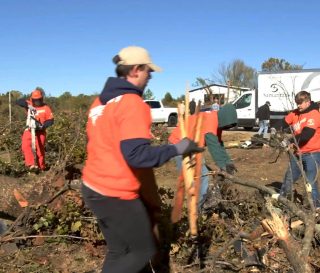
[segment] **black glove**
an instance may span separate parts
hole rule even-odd
[[[183,138],[181,141],[176,144],[175,143],[176,150],[177,148],[178,155],[189,155],[195,153],[203,152],[204,150],[204,148],[200,148],[195,142],[188,138]]]
[[[43,130],[44,128],[43,124],[42,124],[38,121],[36,119],[36,130],[39,131]]]
[[[234,173],[238,171],[234,164],[232,163],[228,163],[226,166],[226,172],[231,175],[232,175],[236,174]]]

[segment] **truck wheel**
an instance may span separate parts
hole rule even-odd
[[[173,115],[170,115],[168,119],[168,125],[169,127],[173,127],[177,125],[177,116]]]

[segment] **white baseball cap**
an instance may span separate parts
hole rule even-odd
[[[163,70],[158,66],[153,63],[151,58],[147,50],[141,47],[135,46],[130,46],[120,50],[118,54],[120,61],[116,64],[121,65],[147,65],[154,71],[159,72]]]

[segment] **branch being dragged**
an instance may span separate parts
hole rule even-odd
[[[304,222],[305,226],[305,236],[303,240],[302,245],[299,252],[302,258],[305,259],[307,258],[310,252],[312,245],[312,241],[314,236],[315,224],[315,214],[307,212],[302,210],[293,202],[279,195],[276,191],[271,188],[261,185],[256,182],[244,181],[240,179],[228,174],[224,172],[220,172],[217,174],[223,175],[227,179],[236,184],[248,187],[257,189],[263,193],[269,195],[272,199],[276,200],[280,203],[287,207],[290,211]],[[287,234],[282,234],[285,235]],[[285,240],[280,240],[283,241]]]
[[[284,205],[295,215],[299,217],[302,221],[307,222],[308,222],[310,216],[311,215],[302,210],[293,202],[289,200],[282,196],[273,189],[269,187],[261,185],[260,186],[258,182],[245,181],[227,173],[223,171],[216,174],[224,176],[225,178],[233,183],[244,186],[257,189],[261,192],[269,195],[273,199]]]

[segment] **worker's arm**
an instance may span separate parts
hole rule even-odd
[[[315,129],[308,127],[304,127],[300,134],[296,135],[295,138],[300,148],[309,142],[309,141],[314,135],[316,131]],[[294,140],[290,141],[293,143],[294,143]]]
[[[50,120],[46,120],[42,125],[42,129],[45,129],[53,125],[54,123],[54,119],[48,119]]]
[[[185,155],[203,151],[203,149],[199,148],[196,143],[186,138],[173,145],[151,146],[150,135],[151,114],[150,109],[141,99],[135,95],[128,94],[127,96],[124,96],[119,107],[124,107],[118,112],[122,114],[117,118],[120,129],[120,148],[123,156],[129,166],[135,168],[151,168],[160,166],[175,156],[180,155]]]
[[[219,141],[218,137],[211,133],[207,133],[205,136],[205,139],[206,145],[212,158],[218,167],[225,169],[227,163],[231,163],[231,160],[225,149],[221,144]]]
[[[130,139],[121,141],[120,145],[122,153],[129,166],[136,168],[143,168],[156,167],[161,165],[168,161],[171,158],[177,155],[177,151],[173,145],[152,146],[149,139],[138,138],[136,139]]]
[[[193,153],[202,152],[204,149],[197,146],[197,144],[191,140],[187,138],[185,138],[178,142],[177,144],[171,145],[151,146],[151,143],[149,139],[139,138],[132,139],[122,140],[120,143],[121,151],[125,159],[130,166],[136,168],[145,168],[156,167],[160,166],[169,160],[173,157],[179,155],[188,155]]]
[[[206,133],[205,138],[206,145],[213,160],[218,167],[232,174],[236,171],[237,171],[236,168],[232,162],[232,161],[226,150],[222,144],[217,136],[211,133]]]
[[[16,104],[20,106],[21,107],[26,108],[24,109],[28,109],[28,104],[26,100],[22,98],[21,98],[17,100],[16,99]]]
[[[39,131],[45,130],[47,128],[53,125],[54,121],[54,119],[48,119],[50,120],[46,120],[43,124],[39,123],[41,122],[36,120],[36,130]]]

